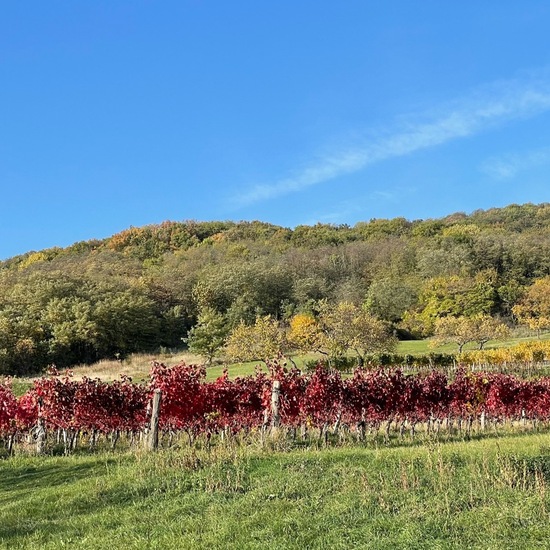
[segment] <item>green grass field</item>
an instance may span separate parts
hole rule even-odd
[[[430,346],[430,339],[416,340],[400,341],[397,346],[396,353],[401,354],[410,354],[415,355],[424,354],[432,352],[441,353],[457,353],[457,346],[454,344],[448,344],[434,348]],[[508,347],[512,347],[522,342],[532,341],[537,339],[535,335],[520,337],[511,337],[505,340],[493,340],[488,342],[485,346],[486,349]],[[475,343],[469,343],[464,346],[464,351],[479,349]],[[543,333],[540,337],[541,340],[550,340],[550,333]]]
[[[319,449],[268,450],[253,446],[218,445],[210,449],[175,448],[150,454],[124,452],[64,457],[17,456],[0,461],[0,548],[13,549],[266,549],[422,549],[530,549],[550,547],[550,434],[537,433],[463,442],[384,448],[353,446]]]
[[[423,340],[411,340],[398,342],[395,352],[400,355],[424,355],[430,353],[439,353],[452,354],[457,352],[457,346],[454,344],[449,344],[433,348],[429,339]],[[261,362],[256,361],[239,364],[233,364],[227,366],[229,373],[231,377],[242,376],[252,374],[258,365],[262,366]],[[526,337],[515,337],[497,341],[490,341],[485,345],[485,349],[505,347],[512,347],[522,342],[532,341],[536,338],[533,336]],[[222,374],[223,370],[226,366],[222,365],[218,365],[209,368],[207,372],[207,379],[213,380]],[[321,358],[321,355],[308,355],[306,356],[293,356],[293,360],[300,369],[306,361],[317,358]],[[473,342],[464,346],[464,351],[477,349],[477,347]],[[541,340],[550,340],[550,333],[545,333],[541,335]]]

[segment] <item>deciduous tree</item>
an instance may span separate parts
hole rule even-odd
[[[532,330],[536,330],[539,335],[542,330],[550,328],[550,276],[533,281],[535,282],[529,287],[528,287],[522,299],[511,309],[521,323],[529,326]]]
[[[461,353],[465,345],[470,342],[477,342],[479,345],[479,349],[483,349],[484,345],[491,339],[497,339],[506,337],[509,331],[507,327],[498,320],[486,315],[478,315],[471,317],[460,316],[456,317],[450,316],[437,319],[435,323],[435,337],[433,341],[435,346],[451,343],[458,345],[458,353]]]
[[[386,324],[372,316],[364,309],[349,302],[341,302],[335,306],[324,301],[320,305],[319,322],[321,334],[319,347],[325,349],[328,354],[333,357],[338,357],[350,352],[356,354],[361,364],[366,353],[389,352],[395,348],[396,340],[391,334]]]
[[[226,342],[225,351],[227,357],[230,361],[239,362],[257,360],[266,361],[276,357],[284,351],[285,339],[285,334],[279,323],[270,316],[258,316],[253,325],[246,325],[243,320],[231,331]]]
[[[205,308],[199,316],[197,324],[189,331],[188,336],[186,340],[191,351],[205,357],[207,365],[211,364],[214,358],[224,345],[229,333],[229,329],[225,317],[211,308]]]

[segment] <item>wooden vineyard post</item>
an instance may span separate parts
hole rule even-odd
[[[43,454],[45,450],[46,440],[46,433],[44,420],[42,416],[42,399],[41,396],[38,400],[38,417],[36,431],[36,453],[39,455]]]
[[[153,397],[151,415],[150,428],[147,440],[146,439],[147,450],[156,450],[158,447],[158,438],[159,423],[160,409],[161,399],[162,393],[160,389],[155,389]]]
[[[272,385],[271,406],[271,419],[272,435],[276,435],[278,431],[280,424],[280,416],[279,407],[280,403],[281,383],[279,380],[274,380]]]

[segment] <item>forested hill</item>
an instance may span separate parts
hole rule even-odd
[[[347,301],[366,306],[371,313],[393,324],[403,335],[429,335],[435,318],[450,315],[472,315],[480,313],[503,317],[509,324],[517,321],[511,311],[534,283],[550,275],[550,203],[510,206],[428,220],[376,219],[351,226],[320,224],[289,229],[261,222],[170,222],[139,228],[131,228],[106,239],[81,242],[68,247],[31,252],[0,262],[0,372],[32,372],[52,363],[62,366],[138,351],[180,346],[201,310],[212,308],[225,316],[229,324],[253,321],[257,315],[270,315],[284,321],[297,311],[312,311],[321,298],[335,303]]]

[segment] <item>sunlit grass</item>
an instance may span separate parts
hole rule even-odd
[[[253,374],[257,369],[263,372],[267,372],[267,367],[264,361],[250,361],[252,362],[247,362],[231,364],[224,364],[212,366],[207,369],[207,380],[213,380],[222,375],[224,370],[227,369],[228,375],[232,378],[246,376]],[[303,369],[308,361],[319,359],[321,355],[308,354],[304,355],[293,355],[289,358],[283,360],[283,364],[289,368],[295,365],[298,369]]]
[[[401,354],[421,355],[431,353],[439,353],[452,354],[457,352],[457,344],[450,344],[434,347],[431,339],[424,339],[422,340],[412,340],[400,341],[397,346],[396,353]],[[491,340],[484,345],[485,349],[511,347],[523,342],[533,341],[539,339],[535,334],[527,336],[510,337],[504,340]],[[479,347],[474,343],[468,343],[464,346],[463,351],[475,350]],[[550,332],[539,335],[541,340],[550,340]]]
[[[0,462],[0,548],[33,549],[67,548],[252,549],[446,548],[453,549],[547,548],[550,535],[550,435],[533,434],[495,439],[390,448],[365,448],[357,445],[324,449],[311,448],[282,451],[251,446],[217,445],[210,448],[196,448],[186,445],[153,453],[101,453],[93,456],[47,457],[16,456]]]
[[[129,376],[133,381],[138,382],[148,379],[152,363],[156,361],[169,365],[174,365],[181,362],[198,364],[202,362],[200,357],[186,352],[179,352],[174,354],[168,353],[131,354],[123,360],[105,359],[92,364],[75,365],[69,369],[60,371],[60,376],[65,376],[69,370],[74,379],[80,379],[84,377],[92,378],[99,378],[104,381],[112,381],[118,379],[122,376]],[[40,374],[35,377],[18,377],[13,379],[12,384],[16,394],[21,394],[32,385],[34,379],[44,375]]]

